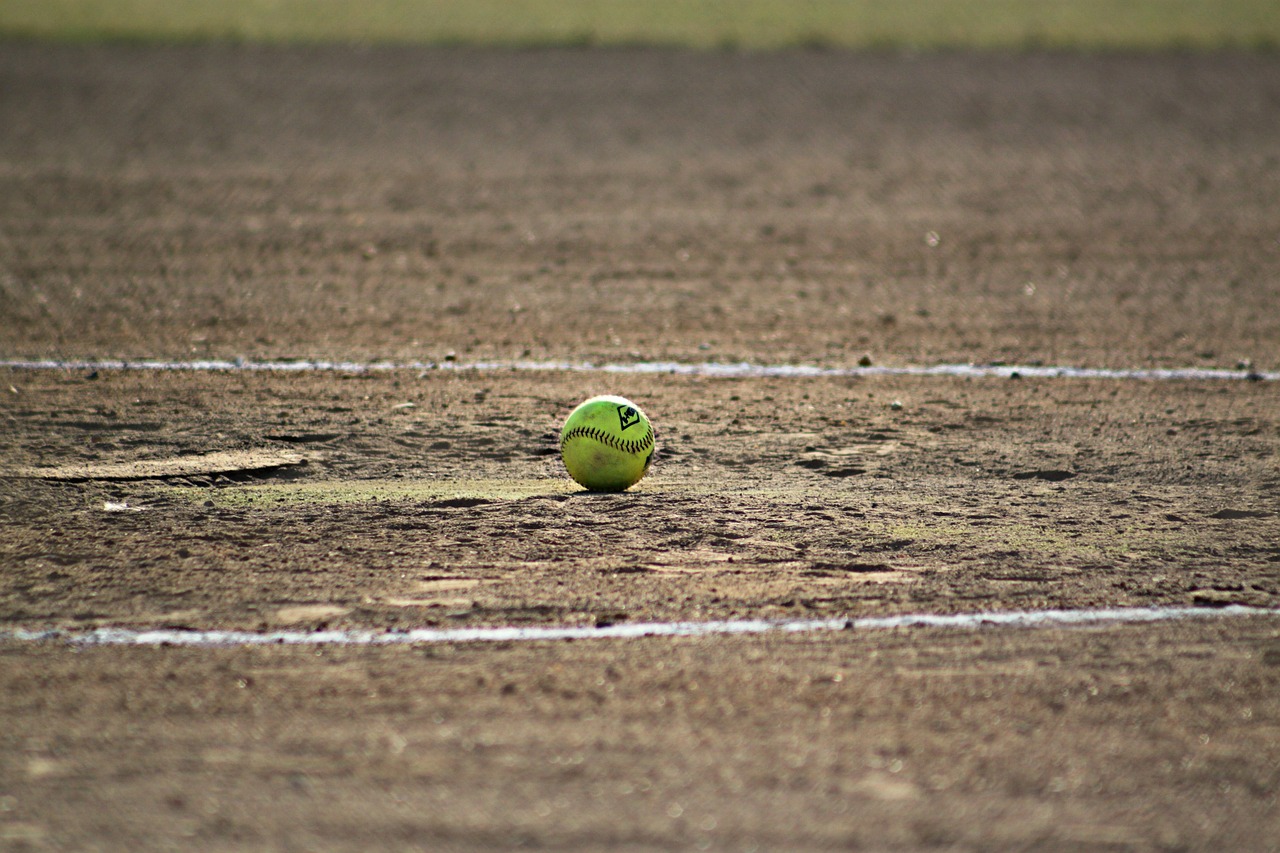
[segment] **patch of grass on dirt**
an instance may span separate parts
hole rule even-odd
[[[1006,519],[994,524],[969,524],[873,523],[868,526],[871,531],[888,540],[910,541],[914,547],[947,546],[969,551],[992,552],[1017,552],[1024,561],[1074,564],[1094,562],[1111,562],[1121,559],[1166,559],[1177,554],[1196,550],[1197,539],[1193,532],[1185,528],[1141,526],[1116,527],[1102,524],[1064,525],[1051,522],[1028,522]]]
[[[174,487],[169,492],[190,501],[211,501],[216,505],[227,507],[273,508],[282,506],[352,504],[384,501],[395,502],[491,501],[516,500],[537,496],[560,495],[582,490],[568,479],[477,479],[473,480],[342,480],[300,483],[258,484],[224,488]]]
[[[543,496],[570,495],[593,495],[567,478],[483,479],[342,480],[248,484],[215,488],[192,486],[166,487],[166,493],[191,501],[211,501],[218,506],[267,508],[309,504],[324,505],[380,502],[507,501]],[[696,480],[650,477],[627,491],[625,495],[727,493],[735,490],[727,486]],[[757,495],[792,496],[804,493],[803,486],[772,490],[752,484],[738,487]]]
[[[1024,48],[1134,49],[1268,47],[1280,46],[1280,12],[1272,0],[1075,0],[1065,3],[1025,0],[815,0],[799,3],[782,0],[651,0],[639,3],[620,0],[367,0],[223,0],[215,3],[166,0],[8,0],[0,5],[0,36],[64,40],[218,40],[284,42],[389,42],[445,44],[586,45],[650,44],[761,49],[801,46],[872,48]]]

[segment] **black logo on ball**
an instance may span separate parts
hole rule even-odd
[[[630,427],[640,422],[641,416],[639,412],[634,408],[629,406],[618,406],[618,412],[620,420],[620,430],[625,431]]]

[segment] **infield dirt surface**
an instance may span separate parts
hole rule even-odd
[[[1176,56],[748,54],[631,50],[501,51],[393,48],[73,47],[0,44],[0,359],[329,359],[421,365],[360,373],[5,368],[0,382],[0,628],[389,629],[1169,606],[1280,606],[1280,400],[1275,381],[912,377],[735,378],[465,367],[478,362],[743,362],[838,367],[950,363],[1280,370],[1280,61],[1269,55]],[[1273,614],[1109,627],[941,630],[399,647],[95,648],[0,639],[0,848],[20,850],[921,849],[1277,850],[1280,827],[1280,623]],[[659,452],[649,477],[623,495],[588,495],[566,479],[555,443],[561,421],[578,401],[602,392],[629,396],[654,420]]]

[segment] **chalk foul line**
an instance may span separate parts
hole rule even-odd
[[[389,361],[369,362],[313,360],[259,361],[241,359],[176,361],[158,360],[55,360],[0,360],[0,368],[15,370],[257,372],[292,373],[317,372],[360,374],[404,371],[501,372],[595,372],[629,375],[665,374],[714,378],[797,378],[900,376],[983,378],[1049,378],[1162,381],[1248,380],[1253,381],[1280,381],[1280,372],[1207,368],[1130,369],[1086,368],[1065,366],[952,364],[891,366],[824,367],[808,365],[765,365],[746,362],[722,363],[645,362],[602,364],[586,362],[521,360],[462,362]]]
[[[1026,628],[1079,627],[1249,616],[1280,616],[1280,610],[1231,604],[1225,607],[1167,607],[985,612],[961,614],[920,614],[850,619],[840,618],[813,620],[740,620],[626,623],[597,626],[523,626],[438,629],[430,628],[398,631],[340,630],[266,632],[175,629],[137,629],[105,627],[84,631],[53,629],[0,631],[0,642],[54,642],[79,647],[116,646],[240,647],[245,646],[298,645],[387,646],[450,643],[536,642],[574,640],[636,639],[650,637],[695,637],[933,628],[972,630],[995,627]]]

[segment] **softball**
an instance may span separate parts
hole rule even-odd
[[[607,492],[623,491],[636,483],[645,475],[652,461],[655,448],[654,433],[649,419],[636,405],[623,397],[606,395],[590,398],[571,411],[561,430],[561,455],[569,474],[575,481],[589,490]]]

